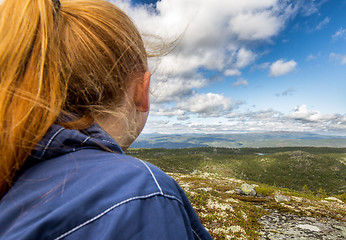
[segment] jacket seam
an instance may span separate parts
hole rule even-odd
[[[64,130],[63,126],[62,128],[58,129],[54,134],[48,141],[43,151],[42,152],[41,156],[38,158],[41,159],[43,157],[47,150],[50,145],[54,139],[58,134]]]
[[[159,184],[155,176],[148,165],[142,160],[139,159],[140,163],[141,161],[143,165],[144,164],[149,171],[158,188],[161,194],[163,195],[163,192],[160,185]]]
[[[138,196],[126,199],[116,204],[115,204],[99,214],[92,218],[84,222],[68,231],[62,234],[53,240],[58,240],[63,238],[67,236],[80,229],[88,224],[93,222],[102,217],[116,208],[120,206],[135,200],[147,199],[148,198],[156,196],[162,196],[171,199],[176,200],[178,203],[183,205],[183,202],[182,204],[181,200],[174,196],[161,193],[162,192],[156,192],[146,195]],[[194,233],[193,229],[192,230]]]
[[[199,240],[201,240],[201,239],[197,233],[195,232],[193,228],[191,228],[193,233],[196,235]]]

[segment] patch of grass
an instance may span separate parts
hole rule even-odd
[[[265,196],[272,196],[274,194],[275,190],[273,188],[267,187],[256,187],[255,189],[257,193],[257,194]]]

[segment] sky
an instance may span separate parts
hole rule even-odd
[[[281,131],[299,131],[338,135],[346,135],[346,11],[346,0],[200,0],[109,0],[128,14],[143,35],[149,52],[154,52],[158,42],[169,44],[176,40],[174,49],[166,56],[149,60],[149,69],[153,74],[151,84],[151,109],[144,133],[162,133],[166,134],[185,133],[226,133]]]

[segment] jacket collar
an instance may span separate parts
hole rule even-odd
[[[34,160],[34,162],[41,161],[49,159],[56,157],[72,152],[87,148],[92,148],[99,149],[104,151],[115,152],[122,154],[124,154],[121,148],[98,124],[94,124],[90,127],[84,130],[78,131],[80,130],[67,129],[59,125],[53,124],[47,132],[43,139],[39,142],[34,150],[30,156],[28,160],[32,165]]]

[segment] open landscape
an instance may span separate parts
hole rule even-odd
[[[149,70],[153,73],[151,81],[150,112],[146,127],[127,153],[156,165],[173,177],[184,189],[204,224],[215,239],[346,239],[346,114],[345,110],[346,68],[346,1],[315,0],[235,1],[193,0],[111,0],[120,4],[151,42],[152,36],[159,36],[159,41],[176,44],[170,53],[158,59],[149,59]]]
[[[171,175],[184,189],[204,224],[215,239],[344,239],[346,235],[346,148],[310,147],[251,148],[231,148],[202,147],[198,148],[167,149],[163,148],[154,149],[134,148],[127,150],[129,154],[152,163]],[[241,188],[245,183],[254,187],[256,194],[248,195],[242,193]]]
[[[214,147],[237,148],[280,147],[290,147],[294,146],[299,147],[305,146],[322,147],[335,147],[339,148],[346,147],[346,136],[329,135],[305,132],[279,131],[272,131],[274,132],[252,133],[217,134],[195,134],[191,133],[181,134],[141,134],[137,140],[132,145],[133,148],[166,148],[170,149],[200,147]]]

